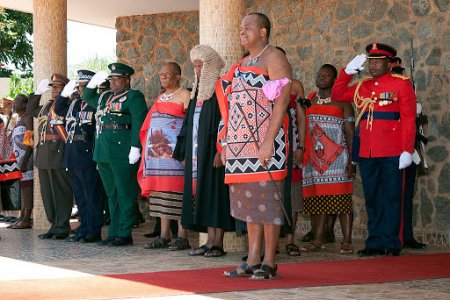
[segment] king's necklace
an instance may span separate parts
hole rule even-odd
[[[259,59],[259,58],[263,53],[269,46],[271,44],[267,44],[262,50],[259,54],[254,57],[252,57],[250,56],[248,60],[248,65],[253,65],[257,63]]]
[[[317,103],[318,105],[327,104],[331,102],[332,100],[331,101],[331,96],[325,98],[321,98],[319,94],[317,94]]]
[[[174,95],[179,91],[180,91],[182,87],[179,87],[177,90],[170,94],[163,93],[160,97],[159,100],[162,101],[168,101],[172,100]]]

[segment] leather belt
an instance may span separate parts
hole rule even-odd
[[[74,135],[74,136],[70,138],[70,137],[68,138],[72,141],[86,141],[86,136],[84,135]]]
[[[55,142],[60,140],[62,139],[58,136],[60,135],[54,134],[46,134],[45,137],[44,141],[53,141]]]
[[[112,123],[108,123],[106,124],[102,124],[102,129],[124,129],[126,130],[131,129],[131,124],[122,124]]]
[[[400,120],[400,113],[398,112],[373,112],[373,119],[380,120]],[[367,119],[368,114],[366,111],[361,118],[363,120]]]

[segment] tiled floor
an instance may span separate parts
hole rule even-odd
[[[135,245],[131,247],[100,247],[94,244],[71,243],[57,240],[38,240],[37,235],[42,232],[30,230],[11,230],[5,228],[6,223],[0,223],[0,281],[19,279],[36,279],[48,276],[62,277],[67,276],[75,276],[79,272],[91,274],[110,274],[152,272],[168,270],[195,269],[217,267],[228,267],[232,265],[238,265],[244,253],[229,253],[224,257],[213,259],[208,259],[201,257],[191,257],[187,255],[187,251],[177,252],[170,252],[166,250],[145,250],[142,246],[150,240],[142,237],[143,233],[150,231],[151,227],[150,223],[146,222],[139,228],[134,230]],[[174,299],[197,299],[201,300],[222,299],[397,299],[450,299],[450,278],[445,279],[427,280],[378,284],[332,286],[301,288],[264,290],[170,297],[160,298],[165,300]],[[303,253],[300,257],[292,258],[282,253],[276,257],[279,263],[297,261],[338,260],[347,257],[338,253],[339,243],[327,245],[327,250],[315,253]],[[441,252],[450,252],[450,249],[434,246],[422,251],[426,253]],[[355,241],[355,251],[363,246],[363,241]],[[404,256],[416,251],[406,250]],[[47,272],[42,272],[42,265],[46,266]]]

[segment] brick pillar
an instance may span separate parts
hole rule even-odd
[[[33,0],[33,29],[34,51],[34,78],[36,86],[43,79],[49,79],[53,73],[67,74],[67,0]],[[44,230],[50,227],[45,214],[40,189],[38,173],[35,167],[34,174],[34,199],[33,222],[33,228],[39,230]],[[42,95],[41,104],[45,103],[50,98],[50,91]],[[35,119],[35,141],[38,141],[37,128],[37,123]]]
[[[245,1],[241,0],[199,0],[199,36],[200,44],[208,45],[212,47],[221,55],[225,62],[225,67],[224,72],[241,59],[243,53],[243,49],[240,44],[239,35],[239,28],[241,20],[245,13]],[[245,237],[238,237],[233,233],[226,233],[224,239],[224,247],[225,251],[241,251],[246,250],[247,242]],[[207,235],[202,233],[199,238],[199,244],[202,245],[206,243]]]

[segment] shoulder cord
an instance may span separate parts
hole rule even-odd
[[[364,80],[362,80],[358,82],[354,95],[354,101],[355,105],[359,111],[359,113],[356,119],[355,127],[357,127],[364,113],[366,112],[366,111],[368,107],[368,113],[366,127],[367,129],[370,124],[370,130],[372,130],[373,114],[375,101],[370,98],[364,98],[359,95],[359,90]]]
[[[46,130],[48,125],[48,114],[49,113],[45,114],[45,111],[50,104],[51,106],[51,103],[49,101],[47,104],[43,105],[38,115],[38,129],[42,124],[42,127],[40,133],[40,141],[43,142],[45,141],[46,134]]]
[[[66,115],[66,130],[68,134],[68,139],[72,139],[75,132],[75,130],[77,123],[77,117],[73,115],[73,111],[74,107],[79,100],[73,100],[69,107],[68,111]]]

